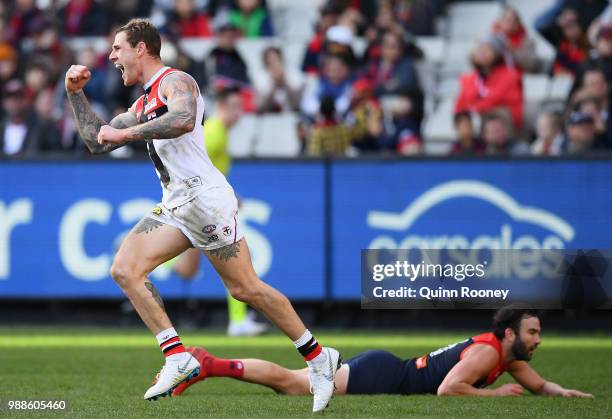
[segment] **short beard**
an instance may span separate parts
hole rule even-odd
[[[531,356],[526,345],[517,334],[516,338],[511,348],[513,356],[514,356],[515,360],[524,361],[531,361]]]

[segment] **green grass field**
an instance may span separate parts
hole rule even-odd
[[[162,399],[156,402],[146,402],[141,397],[161,365],[162,359],[154,339],[143,330],[0,328],[0,416],[10,413],[7,408],[7,400],[65,400],[70,407],[61,416],[80,417],[233,417],[258,418],[311,417],[311,397],[281,396],[266,388],[225,378],[210,379],[193,387],[181,397]],[[527,395],[517,398],[442,398],[431,396],[345,396],[335,397],[323,417],[379,418],[388,417],[569,417],[612,417],[612,337],[576,337],[544,336],[542,345],[531,363],[544,377],[568,387],[580,389],[595,394],[595,400],[548,398]],[[326,333],[318,335],[320,341],[338,348],[346,359],[366,349],[378,348],[390,350],[401,357],[417,356],[475,333],[466,334],[346,333]],[[256,357],[268,359],[289,367],[301,368],[303,363],[287,339],[279,335],[245,339],[228,338],[220,334],[203,331],[183,334],[182,339],[186,343],[206,346],[215,355],[226,357]],[[53,417],[48,411],[40,414],[20,412],[17,417]],[[495,385],[512,381],[506,374]]]

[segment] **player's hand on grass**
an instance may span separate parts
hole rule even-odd
[[[82,65],[72,65],[66,73],[65,80],[65,87],[67,92],[75,92],[82,89],[87,83],[91,77],[91,73],[87,67]]]
[[[124,136],[125,133],[123,129],[116,129],[109,125],[103,125],[98,133],[97,140],[99,144],[103,144],[107,143],[114,144],[121,144],[125,142]]]
[[[521,385],[515,384],[505,384],[495,390],[497,396],[521,396],[523,393],[523,388]]]
[[[589,393],[585,393],[578,390],[570,389],[564,389],[562,393],[560,394],[564,397],[572,397],[587,398],[591,398],[595,397],[593,395]]]

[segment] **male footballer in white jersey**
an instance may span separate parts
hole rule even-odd
[[[204,113],[204,103],[197,84],[191,76],[179,70],[166,67],[160,58],[161,39],[156,28],[146,19],[134,19],[117,30],[109,59],[121,73],[124,86],[143,85],[144,93],[126,112],[117,116],[107,123],[93,112],[82,90],[92,75],[85,66],[72,65],[66,73],[65,85],[81,138],[93,154],[106,153],[134,141],[146,141],[149,154],[161,183],[163,193],[161,203],[135,226],[123,242],[112,265],[111,275],[128,297],[146,325],[155,336],[166,358],[165,363],[153,385],[145,392],[144,399],[152,400],[168,395],[182,382],[199,374],[200,364],[184,347],[167,314],[158,291],[147,277],[157,266],[193,247],[202,249],[234,298],[246,302],[264,314],[291,339],[308,364],[310,383],[314,395],[313,412],[324,410],[334,392],[334,377],[341,360],[337,350],[321,347],[304,325],[285,296],[260,280],[253,269],[248,247],[237,221],[237,203],[233,189],[210,161],[203,142],[202,121]]]

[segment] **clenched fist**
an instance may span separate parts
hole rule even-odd
[[[91,77],[91,73],[87,67],[82,65],[72,65],[66,73],[65,80],[65,87],[67,92],[74,92],[82,89],[87,83]]]
[[[124,130],[116,129],[108,125],[103,125],[100,129],[97,138],[98,144],[123,144],[125,141],[124,134],[125,134]]]

